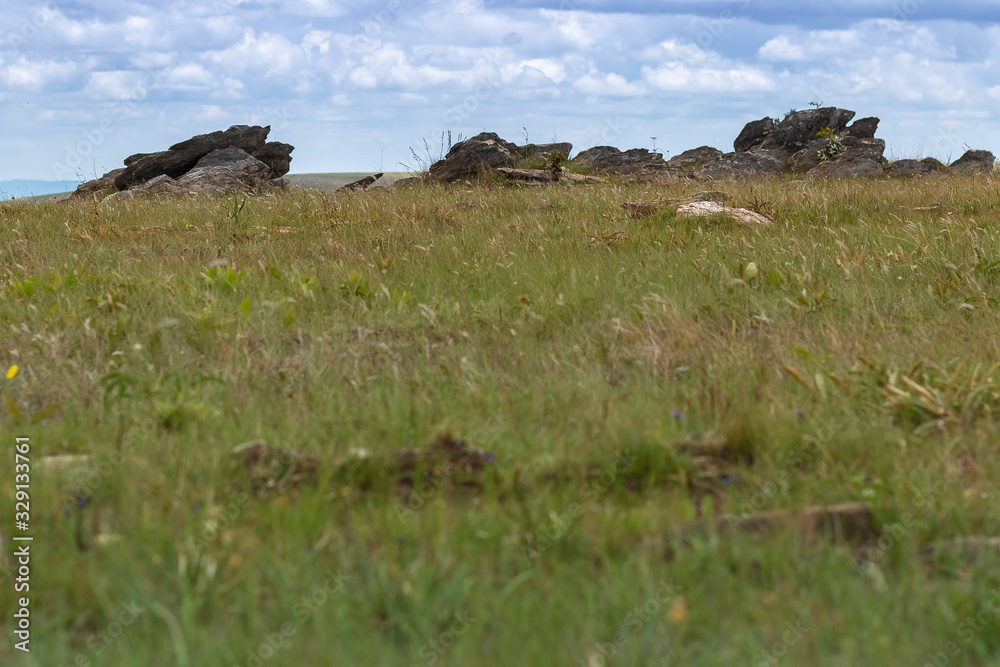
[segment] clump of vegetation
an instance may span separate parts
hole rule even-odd
[[[817,157],[822,161],[827,161],[846,151],[847,147],[843,144],[840,137],[830,128],[826,127],[818,132],[816,135],[829,141],[821,150],[817,152]]]

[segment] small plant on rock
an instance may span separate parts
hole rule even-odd
[[[827,127],[819,131],[816,135],[828,140],[828,142],[821,150],[817,152],[817,156],[822,162],[833,158],[847,150],[846,146],[842,142],[839,136],[835,134],[831,128]]]

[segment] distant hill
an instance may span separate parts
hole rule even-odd
[[[0,195],[3,199],[18,198],[64,193],[74,191],[77,185],[77,181],[54,181],[16,179],[12,180],[0,181]]]
[[[10,200],[12,196],[17,199],[73,192],[78,184],[76,181],[54,181],[15,179],[0,182],[0,200]],[[334,190],[339,187],[369,175],[372,172],[358,172],[356,173],[291,174],[286,176],[292,185],[322,189]],[[397,180],[412,175],[404,172],[386,172],[376,185],[386,186]]]

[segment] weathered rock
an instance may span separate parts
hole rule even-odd
[[[684,199],[668,198],[661,198],[656,200],[628,201],[624,202],[620,205],[627,211],[632,218],[641,218],[655,213],[657,210],[671,206],[682,206],[693,202],[708,201],[719,203],[728,201],[731,197],[727,193],[719,191],[702,191]]]
[[[278,178],[287,174],[290,169],[291,153],[294,149],[292,145],[280,142],[266,142],[259,150],[251,151],[250,154],[257,159],[267,165],[271,173],[271,178]]]
[[[182,142],[175,144],[165,151],[149,154],[136,154],[126,159],[126,169],[115,178],[115,188],[122,190],[160,175],[166,175],[176,179],[193,168],[201,158],[218,149],[233,146],[242,149],[251,155],[261,151],[280,168],[279,146],[273,146],[265,151],[265,142],[271,127],[236,125],[226,130],[196,136]],[[275,172],[274,177],[284,175]]]
[[[828,128],[835,134],[842,135],[848,123],[855,116],[856,112],[832,107],[791,112],[769,132],[761,143],[759,148],[786,152],[786,159],[804,148],[810,143],[816,140],[819,132]]]
[[[559,180],[559,174],[549,170],[543,169],[527,169],[499,168],[497,171],[507,176],[509,180],[533,182],[534,183],[551,183]]]
[[[515,152],[520,157],[524,159],[535,157],[545,160],[553,153],[559,152],[564,158],[568,158],[571,152],[573,147],[572,143],[566,142],[557,142],[559,143],[539,144],[529,144],[517,147]]]
[[[347,191],[362,191],[373,185],[377,180],[383,176],[383,173],[376,173],[378,174],[371,175],[347,184],[337,189],[336,192]]]
[[[949,168],[938,160],[929,157],[920,159],[906,159],[895,161],[887,168],[886,173],[891,176],[910,176],[921,175],[944,176],[948,174]]]
[[[124,171],[124,167],[111,171],[99,178],[80,184],[72,194],[68,198],[69,201],[85,199],[91,199],[107,191],[115,190],[114,181],[117,176]]]
[[[261,185],[269,180],[271,172],[268,166],[242,149],[234,146],[215,150],[200,159],[192,169],[176,180],[177,186],[189,192],[199,192],[213,194],[236,189],[244,189]]]
[[[600,178],[567,172],[554,173],[553,171],[545,169],[528,169],[498,168],[496,171],[507,176],[509,180],[524,182],[532,184],[561,184],[566,185],[570,184],[599,183],[603,182]]]
[[[857,139],[851,136],[846,136],[842,141],[847,150],[833,158],[822,162],[817,166],[807,172],[809,176],[827,177],[870,176],[883,174],[887,160],[884,158],[885,142],[881,139]]]
[[[866,118],[855,120],[850,126],[846,128],[845,133],[850,136],[860,139],[869,139],[874,138],[880,119],[876,117],[866,117]]]
[[[771,218],[746,209],[730,207],[718,202],[706,201],[697,201],[680,206],[677,211],[677,218],[716,216],[725,216],[741,223],[758,225],[771,223]]]
[[[662,173],[667,170],[666,163],[663,159],[662,154],[652,152],[646,149],[638,148],[622,151],[612,146],[598,146],[582,152],[573,160],[577,164],[599,173],[640,174]]]
[[[954,171],[966,173],[973,172],[983,172],[990,173],[994,170],[995,158],[992,152],[984,150],[969,150],[949,166]]]
[[[759,120],[747,123],[734,142],[734,150],[737,152],[745,152],[756,146],[762,144],[767,136],[774,129],[774,121],[769,117],[765,117]]]
[[[678,175],[695,175],[708,165],[722,157],[723,152],[713,147],[703,146],[698,148],[687,150],[673,157],[666,162],[666,166],[669,171]]]
[[[107,196],[103,201],[112,201],[130,199],[151,197],[159,195],[162,196],[174,196],[183,194],[184,190],[178,185],[177,181],[166,175],[160,175],[125,190],[114,192]]]
[[[817,166],[823,161],[820,157],[820,152],[830,144],[830,139],[822,138],[818,138],[806,145],[806,147],[792,155],[788,160],[787,165],[792,171],[801,172],[807,172]]]
[[[703,169],[698,175],[703,178],[714,179],[735,179],[761,177],[781,174],[784,170],[786,157],[780,152],[755,148],[751,151],[739,153],[729,153],[723,155]]]
[[[501,167],[513,167],[516,163],[517,146],[500,138],[497,134],[485,132],[453,145],[445,157],[431,165],[427,178],[447,182],[452,182],[463,179],[487,175],[494,169]]]

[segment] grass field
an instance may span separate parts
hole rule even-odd
[[[1000,182],[981,176],[926,180],[775,181],[689,185],[616,182],[575,188],[427,187],[339,194],[304,189],[242,198],[83,204],[10,202],[0,207],[0,367],[0,438],[3,444],[0,663],[14,665],[270,666],[275,665],[1000,665],[1000,556],[927,553],[923,545],[950,538],[1000,535]],[[802,535],[791,528],[764,536],[714,534],[682,541],[673,530],[695,520],[849,502],[867,503],[883,533],[877,544]],[[685,196],[700,188],[720,190],[775,217],[773,225],[752,228],[717,219],[677,219],[670,205],[643,219],[627,216],[622,201]],[[30,655],[15,649],[18,565],[12,536],[30,534]],[[15,441],[30,437],[30,529],[15,529]],[[714,462],[693,454],[691,444],[721,442],[738,455]]]

